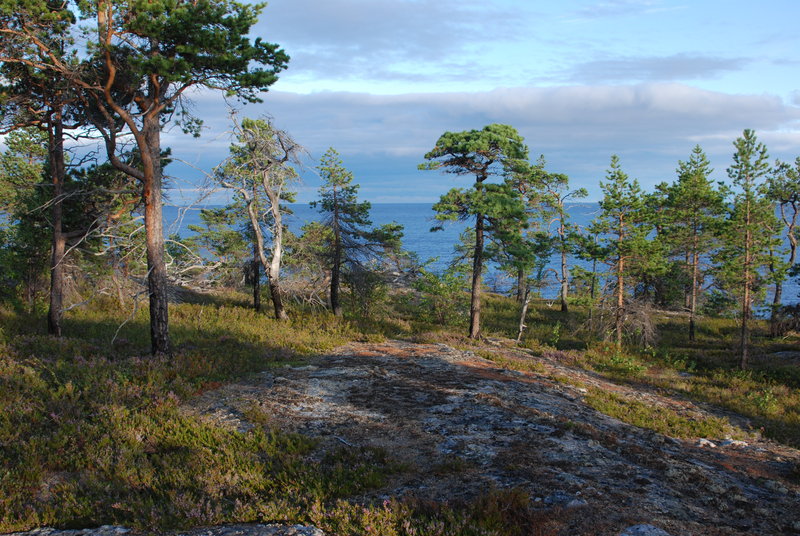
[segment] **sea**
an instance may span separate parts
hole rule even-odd
[[[435,219],[431,203],[374,203],[371,208],[371,218],[374,226],[395,222],[403,226],[403,248],[416,254],[421,262],[427,262],[427,270],[442,272],[458,256],[454,248],[459,242],[459,236],[469,226],[464,222],[445,223],[443,230],[431,232],[431,228],[438,223]],[[188,225],[201,225],[200,213],[201,207],[178,207],[167,204],[164,208],[165,233],[176,233],[183,237],[191,235]],[[291,232],[299,233],[302,226],[306,223],[320,219],[319,210],[306,204],[290,204],[292,213],[285,218]],[[579,226],[588,226],[600,211],[598,203],[573,203],[566,206],[572,222]],[[485,278],[487,284],[493,291],[506,292],[513,288],[513,279],[490,265]],[[784,283],[783,304],[800,304],[800,287],[795,280],[789,280]],[[541,291],[542,298],[555,299],[558,294],[558,284],[550,275],[546,285]],[[590,269],[588,262],[571,256],[568,263]],[[560,259],[554,256],[548,267],[560,271]]]

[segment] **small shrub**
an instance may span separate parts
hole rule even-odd
[[[463,288],[464,283],[461,277],[451,270],[447,270],[441,274],[423,271],[419,279],[414,282],[413,286],[420,293],[419,314],[424,320],[441,325],[453,325],[466,318],[467,304],[468,297]]]
[[[632,355],[623,352],[612,345],[607,344],[601,347],[595,347],[589,350],[585,354],[585,358],[591,366],[593,368],[598,371],[607,373],[613,376],[621,378],[638,378],[648,369]]]

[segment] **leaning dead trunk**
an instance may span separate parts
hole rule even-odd
[[[521,341],[523,334],[524,330],[527,326],[526,327],[525,321],[527,313],[529,307],[530,295],[530,289],[526,286],[524,290],[524,294],[519,318],[518,333],[516,340],[517,344]]]

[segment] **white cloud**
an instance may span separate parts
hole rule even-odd
[[[515,88],[473,93],[428,93],[382,96],[365,94],[324,92],[307,95],[277,92],[266,95],[264,104],[245,108],[243,114],[253,117],[268,111],[280,127],[286,129],[317,158],[330,146],[335,147],[362,182],[362,192],[373,200],[395,194],[397,201],[423,196],[432,199],[459,182],[415,170],[417,165],[443,132],[480,128],[489,123],[506,123],[515,126],[526,139],[533,157],[543,152],[554,169],[570,174],[575,183],[597,193],[597,181],[604,175],[611,154],[620,154],[624,170],[647,186],[673,178],[678,159],[686,159],[695,143],[702,143],[716,169],[723,171],[729,164],[733,141],[746,128],[754,128],[770,149],[773,157],[794,160],[800,128],[800,108],[771,95],[730,95],[673,83],[624,86],[572,86],[552,88]],[[213,119],[212,130],[197,141],[186,137],[168,137],[176,156],[212,165],[225,157],[228,141],[220,135],[228,126],[223,102],[207,95],[197,97],[197,107]],[[316,183],[313,173],[306,173],[306,181],[313,187]]]
[[[672,8],[662,7],[661,2],[654,0],[607,0],[605,1],[592,3],[592,4],[575,11],[574,15],[581,18],[592,18],[615,17],[636,14],[657,12]]]
[[[697,79],[707,79],[726,72],[742,70],[750,60],[743,58],[725,58],[681,53],[669,56],[649,57],[619,57],[612,59],[595,60],[578,64],[570,68],[566,78],[572,81],[591,83],[643,81],[671,81]]]
[[[478,42],[490,39],[512,39],[523,31],[518,10],[472,0],[341,0],[326,2],[311,0],[273,0],[255,29],[257,33],[281,44],[291,56],[291,77],[356,78],[414,80],[427,77],[426,67],[436,66],[436,76],[448,76],[446,67],[441,73],[442,64],[451,61]],[[458,76],[468,64],[456,61],[457,69],[452,69],[452,76]]]

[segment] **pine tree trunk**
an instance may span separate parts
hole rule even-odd
[[[272,217],[273,217],[273,236],[271,256],[268,273],[270,292],[274,308],[275,318],[279,320],[284,320],[289,319],[283,303],[282,294],[282,290],[280,284],[280,269],[283,252],[283,234],[282,215],[280,211],[280,196],[265,184],[264,188],[270,200]]]
[[[776,281],[770,318],[770,333],[772,338],[780,336],[780,325],[781,315],[780,310],[782,298],[782,281]]]
[[[64,279],[64,260],[66,248],[66,241],[61,231],[60,220],[58,226],[54,225],[53,234],[52,254],[51,259],[50,295],[48,315],[48,334],[58,337],[62,336],[63,297]]]
[[[49,132],[50,164],[53,188],[52,227],[52,251],[50,267],[50,289],[48,319],[48,333],[57,337],[62,336],[62,327],[64,280],[65,265],[64,260],[66,249],[66,239],[63,233],[63,188],[65,171],[63,145],[63,128],[60,112],[56,112],[53,117]]]
[[[699,253],[695,252],[693,258],[692,277],[689,310],[690,310],[689,325],[689,341],[695,341],[695,334],[696,330],[695,321],[697,302],[697,296],[699,273],[698,267],[699,263]]]
[[[339,299],[340,281],[340,274],[342,258],[342,249],[341,238],[337,229],[335,230],[334,245],[334,256],[331,271],[331,276],[330,297],[331,307],[335,316],[340,317],[342,316],[342,310]]]
[[[743,274],[744,283],[742,305],[742,320],[740,338],[740,349],[741,357],[740,366],[742,370],[746,369],[748,363],[749,353],[749,327],[748,323],[750,315],[751,267],[751,251],[752,243],[750,225],[751,221],[750,214],[750,207],[748,201],[746,211]]]
[[[470,315],[469,337],[475,339],[480,337],[481,290],[481,285],[484,239],[484,215],[479,213],[476,217],[476,222],[475,231],[476,235],[475,248],[473,260],[473,272],[471,292]]]
[[[617,275],[616,302],[615,321],[615,336],[617,349],[622,347],[624,304],[624,261],[621,257],[618,262]]]
[[[163,179],[161,163],[160,128],[158,117],[151,117],[146,115],[143,120],[142,132],[149,158],[143,158],[143,169],[144,173],[143,196],[145,209],[146,250],[148,277],[151,347],[151,351],[154,356],[171,355],[168,315],[168,292],[167,273],[164,258],[164,243],[162,209],[162,185]]]
[[[524,330],[526,327],[525,321],[528,309],[529,308],[530,294],[529,288],[526,286],[522,294],[524,294],[519,318],[518,333],[516,340],[517,344],[521,341]]]
[[[561,256],[561,311],[566,313],[568,310],[568,292],[569,282],[567,264],[567,254],[562,247]]]
[[[749,349],[748,347],[749,331],[748,321],[750,314],[750,307],[749,303],[750,299],[750,287],[749,281],[745,283],[742,304],[742,320],[740,336],[740,349],[741,357],[740,366],[742,370],[747,369]]]
[[[282,224],[276,224],[276,230],[273,237],[273,246],[272,257],[269,270],[269,282],[270,292],[274,308],[275,318],[279,320],[284,320],[289,319],[283,303],[282,290],[280,284],[280,265],[283,251],[282,246]]]
[[[518,303],[522,304],[525,299],[525,296],[527,292],[527,288],[526,282],[525,271],[520,267],[517,272],[517,277],[516,300]]]
[[[274,310],[275,318],[278,320],[284,320],[288,319],[288,315],[285,310],[283,303],[282,291],[279,284],[273,283],[271,278],[270,280],[269,287]]]
[[[691,306],[691,297],[694,288],[690,287],[687,293],[685,288],[684,291],[685,310],[690,310]],[[685,257],[685,263],[687,267],[691,272],[693,278],[694,274],[692,263],[693,256],[691,252],[687,249]]]
[[[253,297],[253,305],[256,312],[261,312],[261,300],[260,269],[261,262],[259,257],[258,246],[254,240],[253,245],[252,275]]]

